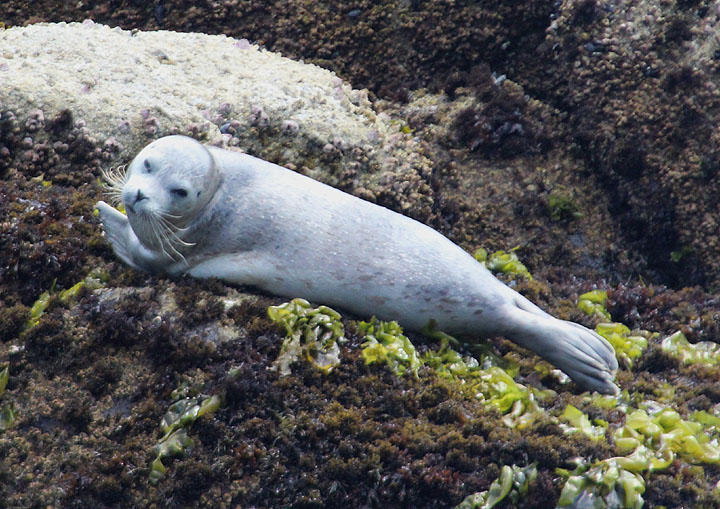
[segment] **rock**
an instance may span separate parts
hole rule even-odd
[[[196,133],[210,142],[220,143],[224,141],[220,128],[232,121],[236,135],[264,127],[287,131],[287,125],[298,126],[292,133],[296,145],[314,144],[320,147],[340,136],[350,147],[378,147],[383,143],[376,135],[388,129],[371,108],[367,96],[342,83],[333,73],[316,66],[287,59],[248,43],[223,36],[159,31],[154,32],[126,31],[87,21],[83,23],[39,24],[0,31],[0,102],[2,109],[29,113],[28,122],[40,124],[39,119],[55,117],[60,111],[70,110],[75,120],[82,120],[88,130],[100,139],[114,138],[120,146],[119,157],[128,159],[152,138],[175,132]]]

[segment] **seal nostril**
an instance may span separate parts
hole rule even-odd
[[[136,203],[142,200],[147,199],[147,196],[144,195],[141,190],[138,190],[135,199],[135,203]]]

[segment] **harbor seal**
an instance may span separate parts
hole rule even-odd
[[[611,394],[618,390],[613,381],[617,363],[612,346],[596,333],[580,325],[551,316],[494,277],[481,263],[435,230],[419,222],[269,162],[241,153],[204,145],[186,136],[170,136],[153,141],[133,159],[126,171],[107,175],[114,198],[124,204],[127,216],[100,200],[96,205],[108,240],[117,256],[135,269],[177,275],[185,273],[198,278],[216,277],[231,283],[253,286],[276,295],[298,297],[346,309],[362,316],[397,321],[409,329],[420,330],[433,321],[438,329],[451,334],[503,336],[531,350],[561,369],[583,388]]]

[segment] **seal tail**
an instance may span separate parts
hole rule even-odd
[[[585,389],[592,390],[605,394],[618,394],[618,388],[613,381],[618,365],[613,348],[606,340],[593,331],[579,324],[554,318],[522,297],[513,301],[506,311],[507,325],[503,335],[520,345],[533,351],[563,371],[580,386]]]

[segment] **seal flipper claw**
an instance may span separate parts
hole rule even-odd
[[[619,393],[619,389],[608,373],[608,378],[602,378],[600,379],[589,376],[582,373],[576,373],[572,379],[578,385],[586,390],[595,391],[602,394],[611,395],[616,395]]]
[[[564,323],[574,327],[585,334],[589,333],[593,335],[597,341],[590,343],[590,345],[598,355],[602,357],[610,367],[613,370],[618,370],[618,364],[614,349],[607,341],[594,331],[587,328],[577,323],[568,321],[563,321]]]

